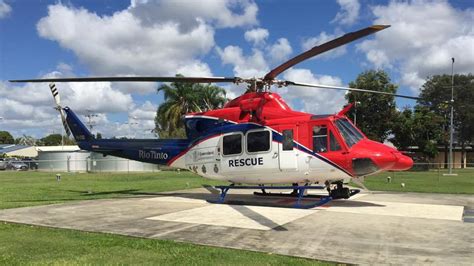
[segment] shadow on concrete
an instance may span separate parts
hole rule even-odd
[[[328,205],[333,208],[342,207],[386,207],[386,205],[378,204],[371,202],[358,201],[344,200],[340,200],[336,201],[333,201]]]
[[[121,190],[109,191],[105,191],[95,192],[91,190],[66,190],[69,192],[78,193],[82,195],[83,196],[98,196],[102,195],[119,194],[131,195],[132,194],[139,191],[138,189],[129,189],[125,190]]]
[[[232,208],[248,218],[262,225],[272,229],[272,230],[279,231],[288,231],[285,227],[281,226],[270,219],[256,212],[245,206],[241,205],[228,205]]]

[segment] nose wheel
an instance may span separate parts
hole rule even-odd
[[[332,190],[330,184],[326,184],[327,186],[326,188],[328,192],[330,197],[333,199],[348,199],[352,196],[360,192],[360,190],[354,189],[356,190],[352,190],[348,188],[343,186],[343,182],[339,181],[332,183],[336,185]]]

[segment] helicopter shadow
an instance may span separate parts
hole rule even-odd
[[[96,192],[85,190],[66,190],[69,192],[73,192],[78,193],[85,197],[91,197],[109,195],[124,195],[132,197],[176,197],[200,200],[211,202],[217,199],[219,191],[205,186],[205,188],[211,193],[197,192],[147,192],[136,189],[132,189]],[[237,194],[228,194],[225,204],[244,206],[242,205],[269,207],[273,207],[294,208],[294,203],[296,202],[296,198],[281,197],[275,196],[270,197],[262,196],[256,196],[252,194]],[[371,202],[367,202],[359,200],[333,200],[329,204],[323,205],[329,207],[385,207],[385,205],[378,204]],[[303,199],[303,203],[313,201],[323,196],[321,195],[311,195]]]

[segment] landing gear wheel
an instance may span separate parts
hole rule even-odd
[[[329,195],[334,199],[339,199],[343,198],[346,199],[350,198],[351,194],[351,192],[349,188],[343,187],[343,183],[340,181],[339,181],[335,183],[337,188],[330,190]]]

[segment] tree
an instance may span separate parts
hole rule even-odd
[[[47,146],[52,146],[61,145],[62,141],[62,135],[60,134],[51,134],[45,137],[40,140],[42,145]]]
[[[39,144],[45,146],[49,146],[66,145],[76,145],[76,141],[60,134],[51,134],[43,138],[39,141]]]
[[[454,114],[454,125],[456,141],[462,147],[462,158],[464,158],[465,146],[474,141],[474,105],[471,103],[474,102],[474,75],[470,74],[466,75],[454,75],[454,100],[453,104]],[[427,107],[431,111],[443,118],[442,128],[443,130],[443,137],[440,141],[445,147],[446,151],[449,145],[450,133],[451,83],[451,75],[437,75],[430,77],[422,87],[420,96],[419,105]],[[445,153],[445,165],[448,161],[448,153]]]
[[[210,84],[204,85],[200,84],[196,84],[196,88],[198,96],[198,105],[200,106],[201,110],[206,111],[219,108],[222,108],[227,101],[225,89]]]
[[[0,131],[0,144],[12,144],[14,143],[14,139],[12,135],[7,131]]]
[[[391,132],[393,136],[390,140],[398,149],[405,150],[411,146],[418,146],[423,155],[424,159],[428,160],[432,159],[436,156],[438,151],[436,146],[438,142],[442,137],[442,128],[443,118],[440,116],[432,112],[426,107],[420,106],[416,106],[413,111],[407,108],[401,112],[398,112],[393,122]]]
[[[185,137],[185,131],[182,116],[191,112],[199,112],[222,107],[226,101],[225,94],[225,90],[216,86],[208,84],[207,85],[179,82],[174,82],[169,85],[165,83],[158,88],[158,92],[162,91],[164,94],[164,101],[159,107],[155,119],[156,131],[161,138]]]
[[[30,136],[24,135],[16,139],[15,140],[15,144],[25,145],[30,146],[34,146],[37,144],[37,140],[34,137]]]
[[[386,140],[389,134],[391,126],[396,115],[394,96],[359,92],[348,92],[346,95],[347,102],[356,103],[356,107],[348,112],[348,116],[353,118],[357,115],[356,120],[357,126],[371,139],[382,142]],[[376,91],[380,91],[392,93],[396,93],[397,87],[396,85],[391,83],[390,78],[387,73],[382,70],[370,70],[362,73],[357,77],[357,79],[349,84],[350,87]]]

